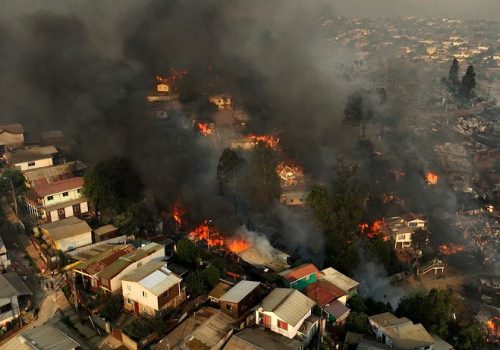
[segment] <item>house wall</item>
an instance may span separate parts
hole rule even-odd
[[[82,194],[81,193],[81,188],[77,188],[79,189],[73,189],[68,191],[64,191],[59,193],[55,193],[50,195],[45,196],[43,199],[43,206],[46,206],[53,205],[73,200],[81,198]],[[62,194],[67,193],[66,197]],[[49,198],[52,197],[51,199]]]
[[[127,300],[129,299],[137,302],[146,308],[150,308],[152,310],[159,310],[158,299],[155,295],[148,291],[137,282],[122,281],[122,291],[125,302],[125,304],[128,304]]]
[[[22,171],[36,169],[38,168],[51,166],[53,165],[53,161],[52,157],[49,157],[44,159],[40,159],[33,161],[17,163],[13,164]]]
[[[415,220],[409,221],[407,225],[410,227],[415,229],[420,228],[425,228],[426,224],[426,221],[417,219]]]
[[[3,268],[10,266],[11,264],[10,260],[9,260],[6,252],[2,252],[4,253],[0,253],[0,267],[4,267]]]
[[[292,288],[299,290],[301,290],[305,288],[309,285],[316,282],[316,274],[314,273],[300,279],[289,283],[289,287]]]
[[[2,326],[18,317],[19,313],[19,309],[18,300],[16,296],[12,296],[11,298],[1,298],[0,301],[0,306],[2,306],[6,305],[10,303],[11,305],[11,310],[4,312],[5,313],[0,314],[0,326]]]
[[[48,222],[53,222],[63,219],[59,217],[58,210],[53,210],[49,212],[50,216],[47,216],[43,210],[42,217],[43,218],[48,219]],[[74,211],[73,204],[69,206],[64,208],[65,214],[65,218],[66,218],[74,216]],[[83,202],[81,203],[80,204],[80,212],[81,214],[89,212],[88,211],[88,202]]]
[[[55,248],[63,251],[67,251],[73,249],[86,245],[93,243],[92,242],[92,238],[91,231],[89,231],[78,235],[54,241],[54,244]]]
[[[24,143],[24,134],[12,134],[8,132],[4,132],[0,134],[0,145],[19,145]]]
[[[404,247],[409,247],[411,246],[412,238],[412,233],[405,233],[403,234],[396,234],[395,244],[395,248],[398,249],[400,249]]]
[[[299,321],[295,327],[292,327],[292,325],[288,324],[288,329],[284,330],[278,327],[278,321],[284,321],[272,312],[258,311],[257,309],[256,314],[256,324],[261,325],[260,320],[259,314],[269,315],[271,319],[270,330],[274,332],[282,335],[287,337],[291,339],[295,337],[303,323],[311,314],[311,310],[309,310],[303,318]]]

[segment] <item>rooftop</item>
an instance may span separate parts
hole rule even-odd
[[[219,310],[216,311],[210,318],[203,323],[190,334],[184,340],[179,346],[180,349],[185,349],[200,350],[218,348],[232,332],[232,325],[233,319]]]
[[[57,328],[49,325],[43,325],[23,332],[19,337],[20,342],[26,344],[30,345],[29,349],[46,350],[67,350],[79,348],[80,344]]]
[[[4,157],[9,164],[15,164],[42,159],[52,158],[53,155],[58,153],[58,150],[53,146],[39,146],[35,147],[23,148],[4,153]]]
[[[272,312],[285,321],[295,327],[301,319],[303,319],[310,311],[315,304],[315,302],[295,289],[283,288],[275,288],[269,295],[264,298],[260,304],[255,307],[255,309],[262,309],[262,311]]]
[[[15,296],[32,295],[32,293],[29,289],[24,283],[17,273],[13,272],[8,272],[6,273],[0,274],[0,298],[9,298]]]
[[[279,274],[284,277],[286,280],[290,281],[294,281],[298,280],[315,273],[319,272],[319,271],[316,266],[310,263],[306,264],[304,264],[284,271]]]
[[[299,349],[303,346],[302,342],[296,339],[291,339],[283,336],[277,333],[255,327],[251,328],[247,328],[237,333],[232,335],[229,341],[223,349],[226,350],[260,350],[264,349],[269,350],[292,349]]]
[[[114,246],[106,245],[99,246],[88,250],[78,254],[81,255],[85,255],[87,251],[89,258],[75,267],[76,270],[82,271],[90,275],[94,275],[101,271],[106,267],[110,265],[120,257],[134,251],[134,247],[128,243],[127,245],[118,245]]]
[[[13,123],[9,124],[4,124],[0,125],[0,134],[4,132],[7,132],[13,134],[20,134],[24,133],[24,129],[22,124],[18,123]]]
[[[99,278],[110,280],[122,271],[127,267],[133,263],[142,259],[159,250],[164,248],[162,245],[154,243],[150,243],[140,248],[121,256],[106,267],[98,273]]]
[[[403,215],[402,216],[403,219],[407,222],[409,222],[415,220],[420,220],[425,221],[424,216],[420,214],[412,213],[414,212],[410,212]]]
[[[39,226],[42,230],[47,232],[51,236],[53,240],[58,240],[86,233],[90,233],[91,229],[87,222],[76,217],[70,217],[64,219],[49,223]]]
[[[51,183],[67,179],[73,177],[74,173],[84,170],[86,166],[83,162],[79,161],[73,161],[65,163],[51,166],[28,170],[24,171],[23,174],[29,183],[34,186]]]
[[[134,270],[134,271],[124,276],[121,280],[125,281],[136,282],[156,296],[159,296],[174,286],[180,283],[183,280],[167,269],[167,264],[163,261],[151,261]]]
[[[71,190],[77,189],[83,187],[84,181],[83,177],[75,177],[66,179],[50,183],[42,184],[33,187],[33,190],[39,198]]]
[[[319,278],[327,281],[339,288],[347,292],[354,288],[356,288],[360,283],[352,279],[338,271],[330,267],[321,271]]]
[[[209,297],[211,298],[218,299],[222,296],[230,289],[234,286],[230,283],[225,281],[220,281],[209,293]]]
[[[119,229],[110,224],[106,225],[105,225],[93,230],[94,234],[98,236],[104,235],[118,230]]]
[[[369,320],[377,325],[381,331],[393,341],[395,348],[403,350],[408,350],[428,346],[434,343],[434,340],[421,324],[413,324],[413,322],[407,318],[398,318],[390,313],[386,312],[378,315],[370,316]]]
[[[244,298],[250,294],[257,288],[260,286],[260,282],[248,281],[244,280],[239,282],[222,296],[220,299],[221,302],[226,302],[237,303],[241,302]]]
[[[315,301],[318,305],[323,306],[343,296],[347,295],[347,292],[337,287],[331,283],[324,280],[322,280],[311,284],[306,287],[304,293],[311,299]]]

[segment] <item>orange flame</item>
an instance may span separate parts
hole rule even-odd
[[[196,125],[198,129],[203,136],[208,136],[213,134],[214,132],[214,127],[213,123],[208,123],[196,122]]]
[[[435,174],[431,172],[428,172],[425,176],[425,180],[428,185],[436,185],[438,182],[438,176]]]
[[[456,254],[464,250],[466,248],[462,245],[447,244],[443,244],[439,246],[440,253],[447,256]]]
[[[488,330],[489,334],[495,337],[500,337],[500,318],[498,317],[493,317],[493,318],[488,320],[486,323]]]
[[[267,135],[258,135],[250,134],[248,137],[254,141],[257,142],[261,142],[265,143],[268,147],[274,150],[278,149],[279,142],[279,138],[273,136]]]
[[[195,241],[199,241],[203,240],[206,241],[209,247],[224,247],[230,251],[234,253],[240,253],[250,248],[251,247],[251,243],[242,237],[234,238],[226,238],[219,233],[216,229],[210,226],[207,220],[206,220],[192,231],[188,234],[188,238]]]
[[[176,204],[174,207],[171,216],[172,214],[172,218],[176,223],[177,225],[182,226],[184,222],[184,218],[182,217],[186,214],[186,210],[182,209],[179,205]]]
[[[162,83],[167,84],[173,83],[178,80],[185,76],[187,74],[187,70],[183,69],[179,69],[179,70],[172,68],[169,69],[169,73],[168,75],[163,77],[161,76],[156,76],[156,79],[158,83]]]
[[[276,171],[281,180],[281,183],[283,187],[297,186],[298,182],[303,182],[304,174],[302,169],[298,166],[286,164],[283,162],[277,166]]]
[[[384,219],[382,218],[383,219],[376,220],[370,225],[367,223],[362,223],[358,225],[358,227],[361,233],[362,234],[369,238],[374,238],[382,234],[382,231],[386,225]],[[385,241],[387,241],[390,237],[383,235],[381,238]]]

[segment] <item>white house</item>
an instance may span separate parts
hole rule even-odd
[[[260,304],[255,307],[256,313],[256,324],[262,326],[291,339],[297,335],[304,322],[311,316],[313,307],[316,303],[295,289],[281,288],[275,288],[269,295],[264,298]]]
[[[399,318],[388,312],[380,314],[374,315],[368,318],[372,330],[378,340],[392,348],[400,350],[433,350],[434,339],[421,324],[413,324],[413,322],[407,318]]]
[[[415,229],[421,228],[424,229],[426,228],[426,224],[427,222],[422,215],[410,212],[402,216],[403,219],[408,227]]]
[[[10,266],[10,260],[8,259],[7,250],[5,245],[1,237],[0,238],[0,268],[5,268],[9,266]]]
[[[24,297],[31,296],[32,292],[27,287],[18,275],[14,272],[7,272],[9,273],[0,274],[0,327],[2,327],[8,323],[13,321],[19,317],[21,312],[21,308],[25,307]]]
[[[37,216],[41,222],[54,222],[68,217],[79,216],[89,212],[89,207],[88,200],[82,196],[82,190],[84,181],[83,177],[75,177],[49,183],[45,183],[35,186],[29,190],[26,196],[26,203],[31,214]]]
[[[36,146],[34,147],[26,147],[18,149],[14,149],[6,152],[3,156],[8,165],[15,167],[22,171],[34,169],[51,166],[53,165],[53,158],[59,151],[53,146]]]
[[[92,243],[92,235],[90,226],[85,221],[75,217],[71,217],[69,218],[46,224],[39,226],[41,232],[44,239],[56,249],[66,251],[81,247]]]
[[[398,250],[399,249],[410,248],[412,243],[412,238],[413,234],[418,228],[426,229],[426,222],[421,215],[415,214],[411,212],[400,217],[392,217],[385,221],[389,230],[389,235],[395,243],[394,248]]]
[[[125,309],[136,314],[145,314],[151,316],[155,316],[159,311],[173,309],[186,300],[186,295],[180,284],[182,279],[168,269],[167,264],[163,261],[150,261],[122,277],[121,282]]]

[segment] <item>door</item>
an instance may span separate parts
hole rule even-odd
[[[65,213],[65,209],[63,207],[62,209],[58,209],[58,216],[60,220],[64,219],[66,217]]]
[[[73,205],[73,213],[76,217],[77,216],[81,214],[81,211],[80,204],[75,204],[77,205]]]
[[[139,314],[139,303],[134,301],[134,310],[137,315]]]
[[[271,317],[268,315],[261,313],[260,314],[260,324],[267,328],[271,328]]]

